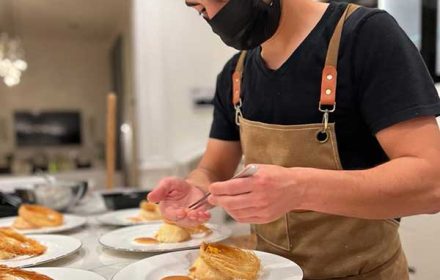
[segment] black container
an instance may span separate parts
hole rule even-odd
[[[124,191],[116,192],[118,191],[107,193],[103,193],[101,194],[104,200],[107,209],[112,210],[126,209],[131,208],[135,208],[139,207],[140,202],[145,199],[149,191],[142,190],[144,191]]]

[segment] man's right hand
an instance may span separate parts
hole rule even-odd
[[[160,208],[163,218],[174,222],[179,225],[189,227],[196,226],[208,221],[211,217],[206,205],[202,206],[195,210],[188,209],[188,206],[200,199],[205,194],[199,189],[191,185],[186,181],[182,179],[174,177],[168,177],[161,180],[154,190],[148,194],[148,201],[155,203],[160,203]]]

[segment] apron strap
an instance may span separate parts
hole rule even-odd
[[[329,112],[334,111],[336,103],[337,73],[337,66],[340,43],[344,24],[345,22],[353,12],[357,10],[361,6],[350,4],[348,4],[336,27],[329,44],[324,68],[322,73],[321,94],[319,107],[322,112],[322,106],[329,106],[332,108],[327,111]]]
[[[345,22],[352,13],[357,10],[360,6],[352,4],[348,4],[336,27],[329,44],[329,47],[327,53],[325,65],[322,75],[321,94],[319,108],[322,109],[322,106],[332,106],[332,110],[327,110],[327,112],[332,112],[335,108],[337,77],[337,66],[340,43],[343,27]],[[247,51],[242,51],[232,76],[233,95],[232,102],[234,107],[240,106],[241,86],[243,75],[244,64],[247,53]]]
[[[233,86],[233,96],[232,100],[234,107],[238,106],[240,102],[241,92],[241,85],[243,73],[245,59],[247,52],[248,51],[242,51],[241,53],[234,72],[232,76]]]

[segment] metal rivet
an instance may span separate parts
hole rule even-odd
[[[234,92],[237,94],[240,92],[237,90]]]
[[[331,89],[326,89],[325,93],[328,95],[330,95],[332,93]]]
[[[333,76],[329,74],[328,76],[327,74],[327,80],[332,80],[333,78]]]
[[[238,84],[239,80],[240,79],[235,79],[235,83],[236,81]]]

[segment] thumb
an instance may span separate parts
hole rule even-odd
[[[154,189],[148,194],[147,198],[150,202],[157,203],[167,198],[169,193],[173,191],[176,187],[175,179],[173,178],[167,178],[160,181],[158,186]]]
[[[168,193],[168,188],[162,187],[158,187],[153,190],[147,195],[147,200],[154,203],[158,203],[166,198],[166,197]]]

